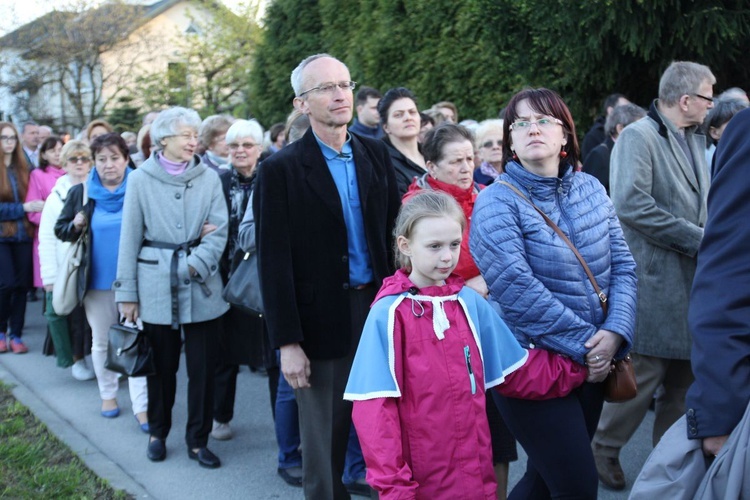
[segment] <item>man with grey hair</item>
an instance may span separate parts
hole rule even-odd
[[[640,424],[655,394],[656,398],[653,444],[657,444],[664,433],[685,411],[685,394],[693,380],[690,362],[692,340],[687,321],[689,296],[696,268],[696,257],[704,232],[709,177],[705,161],[705,137],[698,130],[713,104],[713,85],[716,80],[708,67],[692,62],[673,62],[662,75],[659,87],[659,98],[652,103],[647,117],[625,128],[615,144],[611,157],[611,196],[626,239],[637,264],[638,292],[636,333],[632,352],[638,387],[636,399],[620,404],[605,403],[592,445],[600,480],[612,489],[625,488],[625,477],[619,462],[619,453]]]
[[[584,161],[583,171],[595,177],[601,182],[608,194],[610,191],[610,158],[612,149],[619,135],[626,126],[642,118],[646,115],[646,111],[641,107],[630,103],[616,106],[607,117],[605,121],[604,129],[607,139],[598,146],[592,149]]]
[[[341,481],[351,423],[352,402],[344,401],[343,394],[359,339],[370,305],[383,280],[393,272],[392,228],[400,205],[393,168],[385,143],[348,133],[347,124],[352,120],[354,83],[345,64],[326,53],[305,58],[291,74],[295,108],[309,117],[310,127],[303,137],[266,159],[259,167],[253,203],[260,282],[269,336],[274,347],[279,348],[281,372],[294,391],[299,408],[305,498],[311,499],[344,499],[350,496]]]

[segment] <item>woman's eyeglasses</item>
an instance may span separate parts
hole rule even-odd
[[[542,118],[536,121],[526,120],[522,120],[513,122],[509,127],[511,131],[518,131],[522,130],[526,131],[530,130],[532,125],[536,125],[538,129],[547,129],[551,128],[556,125],[563,125],[562,121],[556,118]]]
[[[168,136],[166,137],[177,137],[182,139],[186,141],[194,140],[198,140],[200,136],[196,133],[181,133],[183,134],[179,134]]]
[[[86,156],[75,156],[77,157],[72,157],[68,158],[67,162],[72,164],[87,163],[91,162],[91,158]]]
[[[257,144],[251,143],[232,143],[227,145],[230,150],[236,150],[241,148],[245,150],[249,150],[257,146]]]
[[[8,136],[0,135],[0,142],[13,143],[17,142],[18,139],[17,136]]]
[[[482,146],[484,148],[492,148],[494,144],[495,145],[502,148],[503,142],[502,140],[498,140],[494,141],[490,140],[483,143]]]

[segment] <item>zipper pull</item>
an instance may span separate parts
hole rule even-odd
[[[471,364],[471,357],[470,350],[469,346],[465,346],[464,349],[465,359],[471,385],[472,394],[476,394],[476,381]]]

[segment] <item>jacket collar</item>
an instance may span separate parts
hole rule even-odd
[[[464,280],[457,275],[451,274],[445,281],[445,285],[439,286],[431,286],[420,289],[410,280],[408,272],[403,269],[398,269],[395,274],[383,280],[383,284],[380,289],[373,303],[378,301],[381,297],[392,295],[399,295],[407,292],[413,295],[448,296],[457,294],[464,286]]]
[[[678,134],[678,128],[672,122],[665,118],[659,111],[657,106],[658,104],[658,99],[655,99],[651,104],[647,115],[658,124],[658,133],[665,138],[668,138],[668,132],[670,131],[674,134]],[[697,131],[698,127],[696,124],[696,126],[686,127],[685,130],[686,133],[693,133]]]
[[[651,104],[648,112],[648,116],[657,123],[658,127],[658,133],[665,138],[668,138],[668,130],[661,115],[658,111],[656,106],[657,106],[658,99],[655,99]]]
[[[156,156],[156,150],[138,169],[167,184],[182,185],[194,179],[205,172],[209,168],[201,160],[200,156],[194,155],[184,172],[180,175],[174,176],[166,172],[160,165]]]
[[[554,197],[558,188],[562,188],[562,195],[566,195],[570,190],[574,176],[573,168],[569,164],[565,173],[562,178],[556,177],[543,177],[533,173],[524,168],[519,162],[511,161],[505,165],[505,171],[507,175],[519,185],[525,188],[532,197],[539,199],[548,199]]]
[[[697,190],[702,190],[708,188],[707,179],[697,177],[696,172],[685,155],[681,147],[677,142],[677,137],[679,133],[678,128],[658,111],[658,98],[651,103],[648,115],[658,126],[658,133],[666,139],[672,152],[689,183]],[[703,148],[699,148],[693,140],[697,137],[703,138],[702,134],[698,133],[698,126],[685,127],[685,139],[698,169],[700,169],[701,158],[704,153]],[[670,139],[669,132],[671,132],[674,137]]]

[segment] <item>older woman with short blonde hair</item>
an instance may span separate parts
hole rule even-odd
[[[110,123],[105,120],[101,119],[95,119],[88,124],[86,128],[86,140],[91,143],[99,136],[114,132],[114,129]]]
[[[44,315],[48,322],[49,332],[55,348],[57,367],[72,367],[73,377],[79,380],[88,380],[94,378],[93,366],[87,357],[91,348],[90,335],[86,328],[85,313],[80,305],[68,316],[58,316],[52,306],[52,290],[59,269],[63,266],[66,253],[70,243],[62,241],[56,237],[54,230],[55,223],[60,215],[66,198],[71,187],[86,181],[92,166],[90,147],[82,141],[72,140],[64,145],[60,154],[60,165],[66,174],[58,179],[47,198],[42,212],[38,230],[40,273],[46,296],[46,304]]]
[[[489,119],[480,123],[475,133],[475,146],[479,154],[481,160],[481,164],[474,172],[474,180],[480,184],[487,185],[492,184],[497,177],[503,172],[503,119]]]
[[[219,172],[229,169],[229,152],[226,137],[228,130],[234,121],[233,117],[226,115],[212,115],[203,120],[199,128],[199,135],[200,147],[205,151],[201,157],[202,162],[210,168]]]

